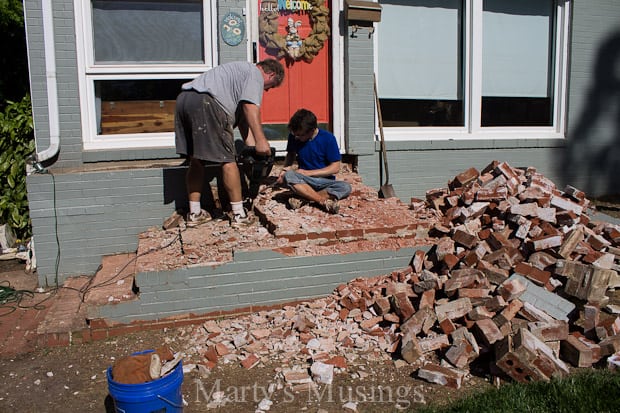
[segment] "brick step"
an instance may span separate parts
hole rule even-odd
[[[352,187],[352,195],[340,201],[340,214],[330,214],[313,205],[306,205],[297,210],[290,210],[287,200],[293,194],[288,188],[263,186],[254,202],[254,212],[259,219],[249,227],[240,229],[231,228],[227,220],[214,220],[195,228],[188,228],[180,221],[180,226],[168,229],[152,228],[139,235],[137,273],[169,271],[198,266],[216,266],[233,261],[234,253],[241,251],[274,251],[290,256],[305,256],[349,253],[406,248],[434,243],[428,234],[437,224],[440,219],[433,210],[411,204],[406,204],[398,198],[379,198],[377,189],[364,185],[357,174],[344,167],[337,179],[349,182]],[[277,166],[274,173],[277,177]]]
[[[134,282],[136,253],[107,256],[103,258],[100,270],[92,277],[82,276],[68,278],[62,287],[50,292],[50,298],[43,303],[47,308],[46,315],[37,328],[37,334],[44,337],[59,336],[60,333],[68,333],[80,331],[88,328],[89,314],[97,312],[97,307],[112,305],[137,299],[137,295],[134,291]]]

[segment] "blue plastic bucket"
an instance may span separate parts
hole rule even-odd
[[[183,377],[183,373],[182,362],[180,361],[173,370],[163,377],[146,383],[138,384],[126,384],[115,382],[112,376],[112,367],[108,367],[107,372],[107,376],[109,392],[114,402],[114,406],[117,413],[181,413],[183,410],[183,404],[181,388]],[[142,354],[152,352],[153,350],[142,351],[134,354]]]

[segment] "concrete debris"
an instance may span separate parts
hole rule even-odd
[[[414,365],[418,378],[459,389],[474,362],[492,374],[523,382],[566,376],[569,372],[568,363],[576,367],[589,367],[605,359],[610,369],[620,366],[620,318],[617,304],[610,303],[610,292],[620,286],[620,226],[589,218],[590,203],[582,192],[568,185],[563,191],[533,168],[514,168],[504,162],[493,161],[481,171],[471,168],[448,183],[448,187],[429,190],[426,195],[426,207],[441,219],[428,233],[436,239],[429,251],[416,250],[409,267],[384,275],[356,279],[337,287],[331,296],[272,311],[264,311],[230,320],[211,320],[191,332],[188,352],[214,364],[223,361],[222,346],[248,369],[263,360],[280,361],[283,367],[281,379],[295,390],[309,389],[317,383],[330,384],[337,373],[362,360],[383,361],[394,360],[397,365]],[[411,208],[419,210],[421,201],[412,198]],[[357,411],[352,402],[342,408]]]
[[[325,384],[331,384],[333,380],[334,374],[334,365],[327,364],[320,362],[316,362],[312,364],[311,369],[312,376],[315,382]]]
[[[344,412],[353,413],[358,412],[357,407],[357,403],[351,401],[346,403],[342,406]]]
[[[607,361],[608,365],[609,370],[620,370],[620,352],[619,352],[608,357]]]
[[[261,400],[258,405],[257,411],[266,411],[270,410],[270,409],[273,404],[274,403],[270,400],[266,398],[265,398]]]

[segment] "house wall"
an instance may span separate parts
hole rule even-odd
[[[424,142],[387,142],[390,183],[398,196],[406,202],[413,196],[423,198],[427,189],[443,187],[457,174],[470,167],[483,168],[493,160],[505,161],[514,166],[533,166],[551,179],[562,189],[567,183],[585,191],[591,197],[620,192],[616,179],[620,174],[620,80],[616,69],[620,58],[620,2],[613,0],[573,0],[568,105],[568,131],[566,140],[502,140],[434,141],[430,138]],[[358,158],[358,170],[366,184],[380,186],[380,144],[375,143],[375,155],[368,155],[367,125],[357,115],[357,101],[359,88],[364,88],[368,94],[367,75],[365,85],[355,69],[347,67],[349,75],[347,96],[349,109],[348,126],[348,152],[364,154]],[[362,35],[355,39],[349,39],[347,47],[349,66],[354,62],[365,70],[372,70],[372,39]]]
[[[56,0],[52,2],[54,41],[56,71],[46,73],[45,57],[42,1],[25,0],[24,4],[26,29],[29,53],[29,62],[30,80],[36,143],[38,152],[45,150],[50,144],[50,133],[48,105],[47,80],[54,81],[54,74],[57,85],[57,104],[60,128],[61,144],[61,150],[56,166],[61,167],[67,167],[80,165],[82,161],[82,143],[79,105],[74,15],[73,10],[73,0]]]
[[[572,23],[568,130],[567,149],[564,155],[563,170],[571,170],[571,176],[579,187],[584,188],[588,194],[596,195],[607,194],[620,194],[620,186],[617,181],[620,174],[620,73],[618,69],[620,65],[620,3],[616,0],[577,0],[573,8]]]

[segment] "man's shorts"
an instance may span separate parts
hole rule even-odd
[[[186,157],[188,156],[208,162],[219,163],[235,162],[236,155],[233,130],[233,125],[228,115],[219,103],[209,93],[200,93],[194,90],[185,90],[179,94],[176,101],[175,118],[175,135],[176,153]]]

